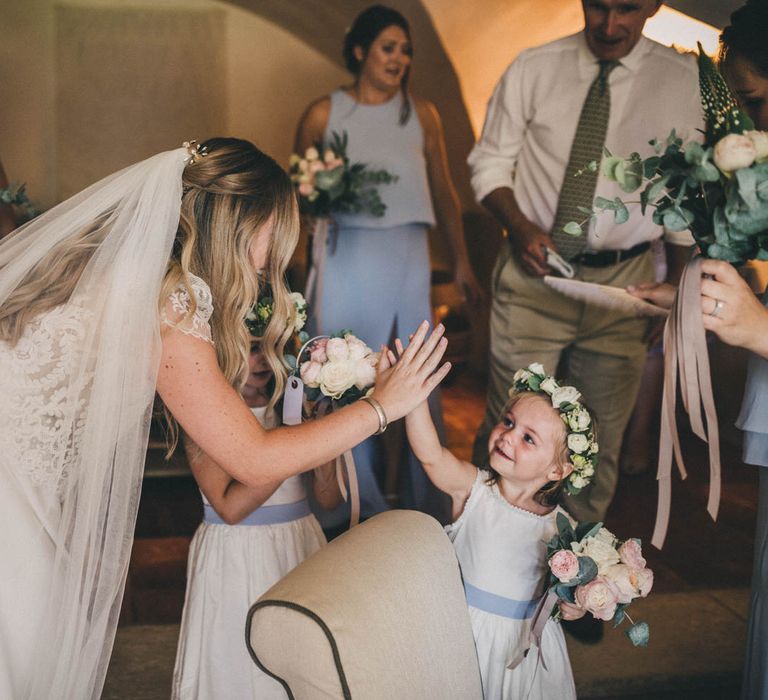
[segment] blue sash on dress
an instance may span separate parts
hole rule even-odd
[[[272,505],[264,505],[258,508],[241,521],[235,526],[250,526],[282,524],[303,518],[311,513],[307,500],[304,499],[293,503]],[[216,512],[210,504],[204,503],[204,516],[203,521],[210,524],[227,524]]]
[[[483,611],[513,619],[528,619],[532,617],[541,599],[522,601],[504,597],[473,586],[465,581],[464,585],[466,598],[468,605]]]

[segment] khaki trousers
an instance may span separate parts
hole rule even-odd
[[[592,484],[575,497],[565,496],[563,504],[578,521],[603,521],[616,489],[621,440],[636,399],[647,350],[643,337],[649,322],[646,318],[632,317],[572,299],[552,290],[539,278],[527,275],[512,257],[510,246],[503,244],[492,278],[493,297],[490,322],[489,380],[486,413],[475,442],[473,460],[478,466],[486,463],[488,455],[488,435],[498,421],[516,370],[539,361],[550,375],[559,369],[562,381],[576,387],[597,418],[597,439],[600,447],[598,464]],[[576,279],[621,287],[654,279],[653,256],[648,252],[606,268],[577,267]]]

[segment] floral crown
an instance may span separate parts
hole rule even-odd
[[[587,408],[579,402],[581,394],[575,387],[559,385],[553,376],[547,375],[541,363],[532,363],[527,368],[518,370],[513,377],[513,385],[509,392],[510,396],[520,392],[532,392],[547,395],[551,400],[552,406],[558,411],[567,429],[567,447],[573,470],[569,476],[565,486],[569,494],[575,495],[588,485],[593,477],[598,457],[598,445],[594,438],[593,420]]]
[[[274,312],[274,299],[270,296],[262,296],[246,316],[245,323],[251,335],[257,337],[262,337]],[[294,292],[289,295],[295,307],[295,314],[293,319],[294,329],[297,333],[302,330],[307,320],[307,303],[302,294]]]

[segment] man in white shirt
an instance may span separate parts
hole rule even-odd
[[[579,136],[602,118],[599,141],[615,155],[626,156],[637,150],[644,157],[651,154],[650,139],[664,140],[673,127],[684,140],[694,138],[702,122],[695,60],[641,36],[645,21],[659,9],[661,0],[583,0],[585,31],[521,53],[504,73],[490,102],[482,135],[468,158],[475,194],[509,232],[497,261],[492,280],[490,375],[486,416],[475,443],[475,455],[487,454],[487,437],[506,400],[515,370],[540,361],[548,373],[560,372],[580,391],[599,419],[600,461],[592,484],[575,497],[565,498],[565,505],[578,520],[602,521],[615,492],[622,436],[634,404],[645,359],[648,321],[570,299],[546,286],[540,277],[553,272],[546,263],[545,248],[557,251],[555,220],[561,230],[561,194],[572,175]],[[570,259],[579,280],[621,287],[655,279],[650,242],[664,234],[668,260],[668,280],[677,281],[692,243],[689,233],[667,234],[632,203],[628,222],[617,226],[609,212],[601,215],[586,230],[586,248]],[[609,104],[597,120],[581,117],[598,83]],[[594,196],[627,198],[616,184],[598,177]],[[581,206],[591,207],[593,196],[587,195]]]

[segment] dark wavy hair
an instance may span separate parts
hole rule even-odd
[[[401,13],[391,8],[381,5],[373,5],[361,12],[356,18],[345,34],[342,51],[342,55],[347,69],[353,76],[358,77],[363,63],[368,54],[370,47],[379,35],[388,27],[396,26],[402,29],[408,39],[412,44],[409,24]],[[402,102],[399,121],[402,126],[407,122],[411,113],[411,104],[407,91],[410,73],[410,66],[406,71],[401,82]],[[357,47],[361,47],[364,57],[362,61],[357,59],[353,50]]]
[[[750,0],[748,3],[731,14],[730,25],[725,28],[720,36],[719,63],[723,63],[731,52],[738,54],[750,61],[763,76],[768,77],[768,2],[764,0]]]

